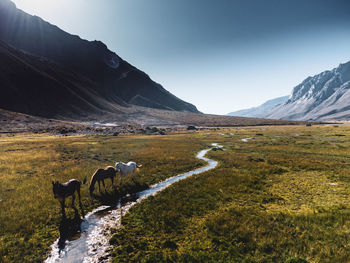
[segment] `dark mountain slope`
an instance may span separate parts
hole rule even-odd
[[[0,102],[1,108],[13,111],[25,113],[38,116],[49,117],[83,117],[90,114],[102,114],[106,112],[110,112],[119,113],[118,108],[111,103],[101,98],[95,91],[96,85],[91,81],[80,75],[65,69],[53,62],[30,55],[17,50],[1,42],[0,43]]]
[[[167,91],[160,85],[151,80],[148,75],[123,60],[117,55],[106,47],[106,45],[98,41],[89,41],[83,40],[79,37],[67,33],[57,27],[46,22],[38,17],[30,15],[20,10],[9,0],[0,0],[0,40],[16,48],[24,51],[36,56],[48,59],[71,71],[84,76],[96,84],[92,88],[100,97],[112,103],[125,106],[128,103],[142,106],[183,111],[198,112],[195,106],[189,103],[183,101]]]

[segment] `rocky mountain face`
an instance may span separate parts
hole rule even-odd
[[[264,116],[265,118],[292,120],[350,120],[350,61],[332,70],[323,72],[315,76],[307,78],[300,84],[294,88],[290,97],[286,102],[275,108],[269,113]]]
[[[97,87],[95,83],[83,76],[67,69],[53,62],[43,58],[39,58],[11,47],[0,41],[0,90],[1,94],[0,99],[0,108],[32,115],[46,117],[84,117],[93,114],[117,113],[118,109],[117,105],[105,99],[97,93]],[[119,103],[124,103],[121,99]]]
[[[155,82],[145,73],[139,70],[122,59],[116,54],[108,49],[105,44],[99,41],[90,41],[84,40],[77,36],[69,34],[36,16],[32,16],[16,8],[15,4],[8,0],[0,0],[0,53],[1,57],[0,66],[4,70],[0,72],[0,89],[1,95],[0,108],[40,115],[51,116],[64,115],[68,114],[68,109],[80,114],[99,113],[106,111],[115,111],[115,107],[135,105],[153,108],[179,111],[198,112],[195,106],[178,98],[166,90],[159,84]],[[27,97],[23,94],[31,95],[28,99],[19,100],[15,103],[16,98]],[[11,65],[6,69],[6,62]]]
[[[270,113],[272,109],[288,100],[289,96],[282,96],[284,97],[280,97],[266,101],[266,102],[259,106],[250,108],[228,113],[227,115],[231,116],[248,117],[263,118],[266,114]]]

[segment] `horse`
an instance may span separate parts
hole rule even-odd
[[[104,181],[105,179],[110,178],[112,182],[113,187],[114,185],[114,177],[116,176],[116,172],[115,168],[111,166],[108,166],[104,168],[105,169],[100,168],[96,170],[92,177],[91,176],[89,191],[90,189],[90,194],[92,197],[93,193],[95,184],[97,181],[99,186],[99,190],[101,193],[100,183],[102,180],[102,183],[106,192],[107,192],[106,189]]]
[[[142,167],[142,165],[137,165],[135,162],[131,161],[126,164],[122,162],[116,162],[115,167],[116,172],[120,171],[120,183],[121,185],[122,176],[127,176],[125,175],[130,174],[132,175],[132,179],[134,182],[134,176],[137,169],[138,168]]]
[[[65,198],[72,196],[72,207],[74,207],[75,195],[76,191],[78,195],[80,208],[82,209],[80,190],[81,185],[86,183],[86,177],[83,182],[80,181],[76,179],[72,179],[69,181],[65,183],[59,183],[57,180],[56,182],[52,181],[53,190],[54,198],[59,200],[58,201],[60,202],[62,211],[62,214],[65,218]]]

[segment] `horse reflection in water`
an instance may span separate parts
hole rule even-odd
[[[66,243],[67,240],[74,240],[75,238],[79,238],[79,236],[81,232],[81,225],[83,221],[83,220],[80,216],[77,209],[75,207],[74,209],[75,213],[74,218],[70,218],[62,217],[59,228],[60,236],[58,242],[58,247],[61,252],[65,247]]]
[[[59,183],[58,181],[52,182],[54,198],[58,199],[61,205],[62,213],[62,217],[59,228],[60,233],[60,237],[58,243],[59,249],[61,250],[64,248],[66,240],[72,239],[75,236],[81,231],[81,224],[83,220],[80,216],[77,209],[74,204],[75,198],[75,192],[77,192],[78,197],[79,201],[79,205],[83,219],[85,216],[81,200],[80,189],[81,185],[86,183],[86,177],[83,182],[78,181],[80,180],[73,179],[65,183]],[[71,205],[74,210],[74,219],[67,219],[65,212],[65,199],[70,196],[72,196],[72,203]]]

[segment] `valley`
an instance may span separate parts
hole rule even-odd
[[[306,127],[298,126],[222,127],[218,130],[207,130],[191,132],[174,132],[167,135],[121,135],[117,137],[105,135],[51,136],[44,134],[20,134],[9,137],[3,134],[0,138],[1,148],[5,154],[1,155],[0,166],[2,183],[0,192],[1,224],[0,256],[4,262],[21,262],[41,261],[47,257],[52,243],[58,238],[61,219],[59,204],[53,197],[51,189],[51,180],[66,181],[71,178],[89,178],[97,168],[112,165],[118,160],[134,160],[143,165],[133,182],[130,178],[113,190],[109,181],[107,185],[108,194],[97,194],[97,199],[89,197],[87,186],[82,186],[82,199],[85,214],[100,205],[107,205],[128,193],[132,193],[172,176],[203,166],[203,161],[196,159],[195,155],[198,151],[209,147],[213,141],[223,145],[224,149],[208,152],[208,157],[219,162],[218,167],[199,175],[195,175],[175,184],[154,196],[136,205],[123,217],[121,230],[111,230],[112,257],[116,262],[143,261],[173,262],[194,261],[287,261],[295,258],[308,262],[316,259],[325,262],[337,259],[341,261],[346,258],[348,210],[347,199],[349,185],[348,174],[349,170],[347,149],[350,143],[350,131],[348,126],[336,125]],[[67,207],[67,218],[75,219],[74,209]],[[241,140],[245,138],[252,138],[246,141]]]
[[[340,63],[349,60],[349,4],[345,1],[223,1],[166,1],[150,0],[120,1],[0,0],[0,263],[37,262],[55,263],[162,262],[281,262],[288,263],[349,262],[350,205],[349,201],[350,185],[350,62]]]

